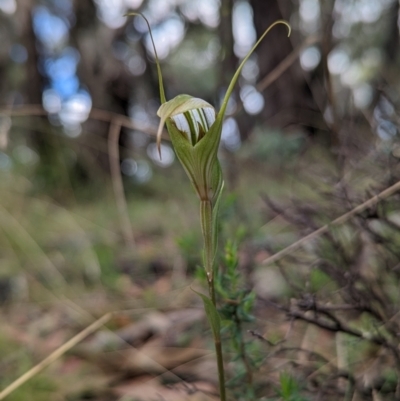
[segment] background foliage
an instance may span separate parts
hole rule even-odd
[[[202,238],[198,230],[196,202],[167,139],[163,144],[163,160],[159,161],[154,136],[157,127],[158,83],[147,28],[141,19],[124,18],[126,11],[142,11],[150,21],[164,74],[168,99],[182,92],[203,98],[218,108],[227,86],[241,59],[271,22],[283,18],[294,28],[288,40],[285,26],[275,28],[246,65],[232,99],[223,130],[220,154],[227,183],[221,207],[221,272],[218,284],[220,311],[225,320],[223,330],[230,394],[235,400],[400,400],[399,301],[399,214],[397,188],[282,258],[269,265],[269,257],[399,181],[399,3],[395,0],[65,0],[0,0],[0,99],[0,389],[8,385],[75,334],[109,311],[117,311],[109,323],[6,398],[12,400],[156,400],[217,400],[209,334],[200,302],[189,286],[201,290],[205,280],[198,268]]]

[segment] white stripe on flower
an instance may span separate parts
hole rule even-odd
[[[186,136],[189,141],[193,146],[201,139],[201,135],[207,133],[209,129],[214,122],[216,118],[215,112],[214,108],[210,107],[202,107],[204,108],[192,109],[187,111],[173,116],[171,118],[179,131],[186,135]]]

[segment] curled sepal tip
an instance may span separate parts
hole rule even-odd
[[[221,106],[221,108],[218,114],[218,118],[223,118],[225,114],[226,108],[234,87],[246,62],[264,38],[270,31],[273,27],[280,24],[285,25],[288,29],[288,38],[291,33],[291,26],[287,21],[283,20],[277,20],[268,27],[253,46],[242,61],[235,73],[229,85]]]
[[[147,25],[152,45],[154,52],[155,59],[157,68],[157,72],[159,83],[160,98],[162,103],[165,103],[166,101],[165,93],[163,83],[162,74],[158,56],[151,29],[150,24],[148,20],[143,14],[135,12],[129,12],[124,15],[127,16],[138,16],[142,17],[145,21]]]

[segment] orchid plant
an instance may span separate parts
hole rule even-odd
[[[166,125],[173,147],[197,194],[200,202],[200,221],[204,241],[203,260],[209,291],[209,297],[199,293],[204,303],[205,311],[213,333],[218,366],[220,397],[221,401],[226,401],[224,372],[220,331],[220,319],[216,307],[214,283],[217,247],[218,206],[224,185],[221,167],[218,158],[218,151],[224,118],[229,100],[244,65],[259,44],[273,27],[279,24],[285,25],[288,29],[288,37],[291,31],[290,25],[285,20],[279,20],[270,25],[242,61],[230,82],[219,112],[209,103],[201,99],[185,94],[179,95],[168,101],[166,100],[161,69],[149,22],[141,13],[129,13],[128,15],[139,15],[144,18],[147,24],[154,51],[159,83],[160,98],[162,103],[157,113],[160,118],[160,122],[157,133],[157,144],[160,156],[162,158],[160,146],[163,129]]]

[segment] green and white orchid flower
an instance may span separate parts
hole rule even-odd
[[[157,134],[157,143],[159,147],[163,126],[166,124],[175,152],[191,181],[201,201],[214,201],[220,190],[222,185],[222,174],[216,157],[222,128],[222,123],[218,124],[217,117],[214,107],[204,100],[187,95],[179,95],[167,102],[163,102],[159,109],[157,114],[161,118],[159,128]],[[206,136],[208,140],[203,140]]]
[[[222,129],[222,125],[229,99],[243,67],[247,60],[270,30],[277,24],[287,25],[289,36],[291,27],[286,21],[278,20],[271,25],[259,39],[241,63],[233,77],[225,95],[220,111],[216,113],[214,107],[204,100],[187,95],[179,95],[167,102],[165,98],[161,71],[155,47],[154,48],[156,59],[160,89],[160,96],[162,104],[157,113],[160,118],[160,122],[157,134],[157,144],[160,152],[160,144],[163,127],[166,124],[173,146],[178,157],[189,177],[200,199],[215,202],[222,187],[222,177],[217,155]]]

